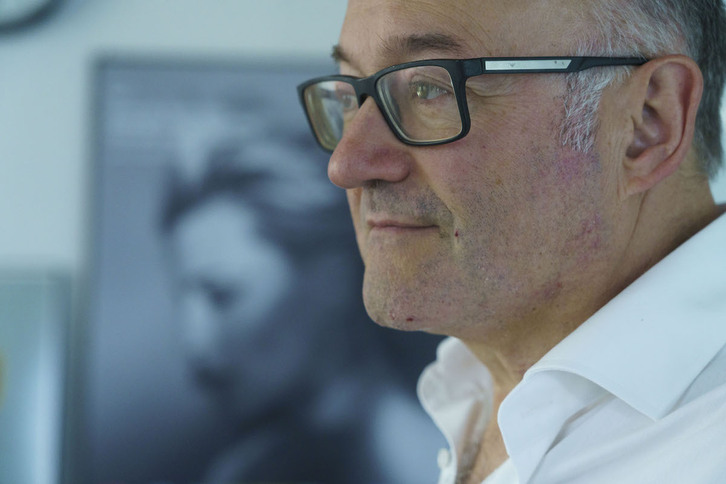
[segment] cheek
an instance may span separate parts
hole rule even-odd
[[[553,176],[556,183],[562,186],[566,186],[597,177],[602,173],[602,167],[597,156],[590,154],[576,154],[568,153],[558,159],[558,161],[553,168]]]
[[[491,136],[475,134],[464,139],[457,156],[444,159],[451,161],[441,162],[437,175],[431,177],[431,181],[440,197],[453,215],[454,226],[452,232],[458,245],[462,247],[476,243],[483,237],[489,238],[496,233],[500,237],[514,232],[518,233],[517,222],[523,206],[530,208],[534,201],[532,182],[537,176],[527,174],[529,161],[517,146],[513,146],[505,140],[496,140]],[[506,150],[498,147],[509,146]]]
[[[533,177],[527,185],[527,201],[517,208],[517,213],[523,222],[521,228],[530,232],[523,239],[521,250],[530,250],[538,255],[537,265],[544,272],[548,272],[560,287],[560,279],[573,280],[578,278],[577,274],[584,274],[597,268],[607,258],[613,234],[608,222],[607,175],[604,171],[599,158],[593,154],[574,153],[568,150],[558,150],[555,156],[539,158],[533,161],[539,163]],[[515,240],[513,246],[518,246]]]
[[[607,230],[603,215],[604,205],[602,194],[602,168],[597,157],[558,149],[543,150],[541,145],[530,139],[529,148],[508,150],[508,157],[486,148],[486,142],[478,160],[459,158],[462,163],[459,170],[448,169],[446,173],[458,173],[457,178],[449,174],[446,181],[453,196],[447,201],[455,214],[455,236],[457,246],[463,254],[470,255],[483,247],[490,261],[507,261],[497,272],[505,272],[513,267],[522,265],[522,270],[536,265],[555,265],[562,262],[561,258],[576,254],[581,260],[585,260],[600,249],[605,242]]]
[[[604,227],[604,213],[607,205],[604,188],[608,185],[604,182],[607,177],[599,158],[596,154],[590,154],[570,153],[566,152],[556,160],[556,164],[550,172],[542,176],[549,176],[551,187],[546,196],[553,200],[558,208],[560,217],[573,223],[564,225],[571,229],[570,235],[579,241],[588,240],[587,246],[599,245],[599,238]]]

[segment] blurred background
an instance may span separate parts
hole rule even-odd
[[[367,318],[360,297],[362,270],[343,192],[327,182],[326,155],[313,143],[294,88],[300,81],[335,70],[329,58],[346,7],[343,1],[0,0],[0,84],[0,234],[0,484],[250,482],[416,483],[436,480],[435,454],[445,443],[416,401],[415,386],[418,374],[434,357],[439,338],[423,334],[405,335],[378,327]]]
[[[435,454],[444,443],[416,405],[416,375],[433,356],[438,338],[385,331],[367,320],[359,299],[360,268],[341,193],[325,181],[325,155],[313,145],[293,91],[297,81],[332,71],[328,55],[337,38],[345,9],[344,0],[49,0],[0,0],[0,484],[235,482],[436,482]],[[712,184],[717,201],[726,201],[726,172]]]

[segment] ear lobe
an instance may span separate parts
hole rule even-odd
[[[689,153],[694,133],[696,116],[703,88],[703,79],[699,68],[692,59],[678,54],[655,59],[640,67],[632,77],[634,91],[632,120],[633,126],[633,138],[627,149],[625,160],[626,196],[646,191],[654,186],[677,170]]]

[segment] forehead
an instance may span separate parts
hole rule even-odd
[[[428,57],[464,57],[546,55],[573,55],[578,40],[586,30],[585,0],[349,0],[348,7],[340,39],[339,52],[344,59],[362,70],[371,71],[397,63]]]

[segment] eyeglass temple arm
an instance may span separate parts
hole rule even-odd
[[[644,65],[649,60],[641,57],[574,57],[570,66],[570,70],[566,72],[576,72],[595,67],[608,66]]]
[[[464,70],[467,76],[474,76],[489,73],[506,73],[510,74],[517,73],[567,73],[576,72],[595,67],[608,66],[642,65],[648,60],[640,57],[525,57],[521,58],[491,58],[471,59],[465,62]]]

